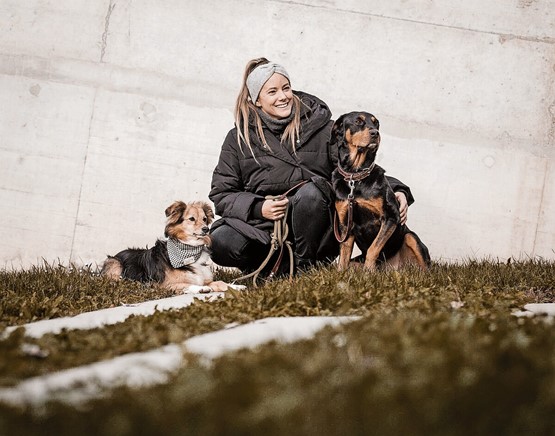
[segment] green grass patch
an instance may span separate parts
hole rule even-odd
[[[90,311],[170,296],[173,294],[163,288],[149,286],[134,282],[126,281],[115,282],[100,276],[93,270],[89,268],[80,268],[73,266],[53,265],[46,263],[26,270],[0,270],[0,330],[10,325],[18,325],[40,320],[76,315],[83,312]]]
[[[552,326],[539,319],[529,319],[480,317],[442,312],[431,315],[418,312],[405,311],[368,317],[358,322],[335,329],[326,329],[311,340],[286,345],[274,344],[226,355],[218,359],[208,369],[193,359],[166,385],[141,390],[119,389],[108,399],[96,400],[79,410],[62,404],[52,404],[39,416],[31,412],[0,407],[5,416],[0,427],[7,434],[46,434],[71,435],[80,433],[114,435],[154,434],[183,435],[211,434],[324,435],[486,435],[499,434],[508,435],[553,434],[555,405],[554,376],[555,337]]]
[[[316,269],[292,280],[276,280],[243,292],[229,292],[226,298],[211,302],[198,301],[186,308],[157,313],[151,317],[134,316],[122,323],[88,331],[68,331],[34,340],[23,337],[21,330],[0,341],[0,384],[11,385],[27,377],[182,341],[194,335],[217,330],[232,322],[243,323],[270,316],[361,315],[363,320],[337,329],[325,329],[316,339],[288,345],[272,345],[230,354],[216,360],[211,368],[205,368],[193,359],[168,385],[136,391],[120,388],[110,400],[94,400],[83,411],[59,404],[50,404],[44,416],[0,405],[0,433],[35,434],[73,434],[85,431],[95,434],[157,434],[161,429],[170,434],[554,434],[552,415],[555,410],[555,338],[552,325],[540,317],[521,319],[510,314],[527,303],[555,302],[555,263],[538,260],[504,263],[485,260],[453,264],[435,264],[428,273],[412,269],[376,272],[350,271],[339,273],[332,267]],[[10,272],[12,291],[36,296],[36,305],[52,303],[52,295],[93,295],[94,309],[146,299],[161,298],[160,290],[127,282],[111,283],[89,272],[59,268],[45,268],[42,272],[55,278],[50,286],[37,270],[17,273]],[[66,304],[70,314],[91,309],[90,299],[80,297]],[[35,343],[49,355],[41,359],[22,354],[22,343]],[[36,319],[55,315],[35,312]],[[9,317],[2,317],[2,322],[13,324]]]
[[[12,385],[25,378],[115,357],[129,352],[144,351],[171,343],[179,343],[192,336],[221,329],[228,323],[244,323],[271,316],[303,316],[338,315],[383,316],[407,311],[429,315],[440,313],[453,313],[453,303],[458,305],[457,313],[478,316],[492,316],[509,317],[511,312],[529,302],[554,301],[555,277],[553,264],[533,261],[524,263],[496,264],[489,262],[472,262],[462,265],[436,265],[428,272],[412,270],[371,273],[360,271],[337,272],[333,267],[318,269],[297,278],[291,283],[286,280],[271,281],[259,288],[241,292],[228,292],[226,299],[209,302],[197,300],[190,307],[156,313],[152,316],[131,316],[124,322],[98,329],[62,331],[58,334],[47,334],[37,339],[23,337],[23,330],[16,330],[7,338],[0,341],[0,386]],[[34,306],[46,308],[44,313],[76,313],[93,308],[111,307],[119,303],[166,296],[168,291],[124,281],[115,283],[96,276],[89,271],[47,267],[42,270],[14,273],[13,281],[18,283],[24,294],[35,296]],[[36,345],[48,356],[44,358],[29,357],[22,350],[23,343]],[[55,312],[53,307],[61,295],[67,309]],[[49,278],[53,283],[47,286]]]

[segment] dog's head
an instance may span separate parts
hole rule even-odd
[[[205,202],[197,201],[186,203],[180,201],[176,201],[169,206],[165,211],[167,219],[164,236],[177,239],[186,244],[191,245],[209,245],[210,241],[209,233],[209,226],[212,222],[214,218],[214,214],[209,204]]]
[[[379,122],[375,116],[366,112],[352,112],[340,116],[335,122],[332,127],[330,141],[331,145],[337,145],[339,154],[340,163],[344,166],[352,167],[357,169],[363,166],[365,162],[369,165],[373,162],[380,144]]]

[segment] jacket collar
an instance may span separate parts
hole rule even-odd
[[[331,118],[331,112],[328,107],[323,101],[312,95],[299,91],[294,91],[294,94],[300,98],[301,102],[301,125],[300,136],[295,147],[298,151],[313,135],[313,134],[328,124]],[[253,144],[266,153],[270,153],[277,158],[293,165],[298,165],[298,161],[292,150],[290,144],[281,144],[280,140],[265,126],[263,128],[266,135],[266,139],[272,151],[267,151],[258,139],[256,130],[251,123]]]

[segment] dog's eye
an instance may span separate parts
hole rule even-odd
[[[357,125],[361,125],[363,124],[363,120],[362,120],[359,118],[358,117],[355,121],[356,126]]]
[[[203,222],[205,222],[206,224],[207,220],[207,217],[205,217],[207,216],[203,217]]]
[[[189,220],[190,221],[194,222],[195,220],[195,218],[194,217],[190,217]]]

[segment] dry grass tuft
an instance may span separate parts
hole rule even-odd
[[[189,355],[189,364],[167,385],[141,390],[120,389],[110,398],[91,402],[83,411],[59,404],[50,404],[45,414],[37,417],[32,410],[14,410],[0,405],[0,433],[13,434],[158,434],[162,431],[166,434],[424,434],[428,435],[491,434],[555,434],[555,390],[555,338],[552,325],[543,318],[516,318],[510,313],[530,302],[555,302],[555,263],[539,260],[502,262],[469,260],[459,264],[435,264],[428,273],[415,270],[368,272],[350,270],[339,274],[333,267],[315,269],[290,281],[276,280],[243,292],[229,292],[226,298],[212,302],[197,301],[188,308],[159,313],[149,317],[131,317],[125,322],[99,330],[62,332],[32,341],[17,331],[0,342],[0,384],[9,385],[27,377],[183,340],[194,335],[219,329],[231,322],[243,323],[270,316],[361,315],[362,320],[336,329],[326,328],[313,340],[286,345],[275,344],[223,356],[207,369]],[[16,301],[2,300],[0,322],[7,325],[166,296],[161,290],[127,282],[109,283],[91,272],[59,267],[42,267],[23,272],[2,272],[2,293]],[[41,360],[20,354],[21,343],[35,343],[49,355]],[[25,303],[26,310],[15,309]],[[233,278],[221,272],[223,279]]]

